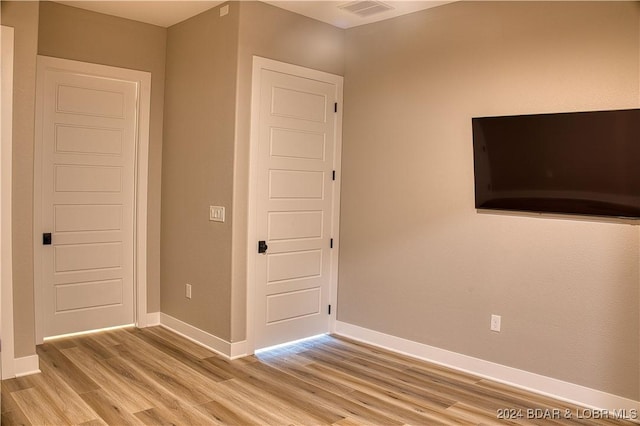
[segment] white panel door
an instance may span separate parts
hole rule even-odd
[[[330,252],[332,222],[334,153],[336,122],[334,107],[337,97],[336,84],[265,69],[260,69],[260,85],[257,184],[257,237],[268,246],[266,252],[256,256],[256,300],[255,349],[261,348],[323,333],[329,332],[329,314],[331,258]]]
[[[51,244],[47,244],[44,235],[41,256],[43,327],[44,337],[134,323],[134,207],[136,134],[139,83],[100,76],[47,68],[44,72],[41,91],[42,118],[41,173],[41,221],[43,233],[51,233]]]

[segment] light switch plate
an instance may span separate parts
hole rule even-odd
[[[210,221],[223,222],[225,221],[225,207],[219,206],[210,206],[210,215],[209,219]]]

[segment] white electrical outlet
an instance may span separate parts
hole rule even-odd
[[[491,323],[490,327],[492,331],[499,332],[501,331],[501,316],[499,315],[491,315]]]
[[[210,214],[209,219],[210,221],[223,222],[225,221],[225,208],[221,206],[210,206]]]
[[[192,297],[192,288],[191,284],[186,284],[185,287],[185,297],[189,299],[193,298]]]

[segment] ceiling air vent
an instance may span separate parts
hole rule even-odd
[[[379,1],[355,1],[343,5],[338,7],[341,9],[352,13],[364,18],[393,9],[393,7],[389,5]]]

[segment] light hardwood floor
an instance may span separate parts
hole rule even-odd
[[[156,424],[193,425],[225,424],[242,425],[353,425],[518,424],[607,424],[602,420],[592,421],[575,418],[582,411],[577,407],[489,381],[341,338],[327,336],[233,361],[229,361],[161,327],[140,330],[131,328],[51,341],[38,347],[42,374],[2,381],[2,425],[60,425],[71,424],[94,425]],[[527,419],[527,409],[539,409],[538,414],[553,414],[553,408],[574,415],[573,420]],[[522,413],[524,418],[511,421],[497,419],[498,412],[511,408],[510,414]],[[608,424],[624,424],[609,420]]]

